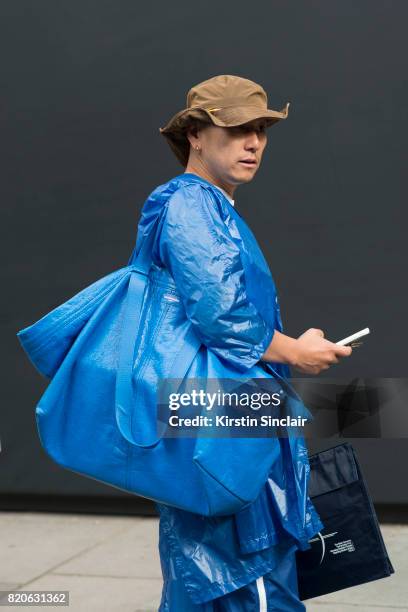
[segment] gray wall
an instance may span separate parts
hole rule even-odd
[[[2,281],[3,293],[1,370],[4,374],[0,432],[2,443],[0,486],[2,492],[118,495],[114,490],[62,470],[44,455],[35,433],[34,408],[45,386],[20,349],[15,333],[98,278],[125,264],[133,247],[140,207],[154,187],[183,171],[157,129],[185,105],[186,92],[192,85],[217,74],[236,74],[260,82],[269,94],[269,106],[280,110],[290,100],[289,118],[271,127],[263,164],[254,181],[236,190],[236,204],[256,234],[268,260],[278,288],[286,333],[296,336],[310,326],[322,328],[333,341],[368,325],[374,331],[364,347],[330,373],[340,377],[407,377],[406,359],[408,294],[406,280],[406,183],[404,175],[407,129],[406,30],[408,4],[402,0],[275,1],[251,5],[244,1],[166,4],[80,0],[63,3],[2,0],[1,10],[1,141]],[[363,463],[376,501],[408,501],[408,490],[401,491],[400,480],[406,476],[398,465],[408,459],[408,442],[372,440],[362,443]]]

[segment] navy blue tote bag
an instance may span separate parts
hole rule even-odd
[[[354,449],[350,443],[344,443],[310,456],[310,468],[309,495],[325,527],[317,536],[310,540],[311,549],[296,552],[299,590],[300,599],[305,600],[389,576],[395,572],[387,553],[374,507]]]

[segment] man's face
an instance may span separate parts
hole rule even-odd
[[[264,150],[267,143],[266,126],[266,119],[258,119],[243,125],[227,128],[210,125],[198,131],[199,143],[201,151],[197,161],[210,176],[224,184],[234,186],[251,181],[259,168]]]

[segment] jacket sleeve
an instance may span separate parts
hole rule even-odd
[[[158,241],[158,253],[162,263],[171,273],[185,308],[186,313],[202,343],[217,355],[244,373],[259,360],[271,341],[275,330],[261,316],[247,295],[244,271],[239,247],[233,240],[219,210],[217,202],[206,188],[198,184],[180,186],[170,198],[161,224]]]

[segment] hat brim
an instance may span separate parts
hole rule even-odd
[[[176,131],[185,128],[190,119],[195,118],[199,119],[205,116],[209,118],[213,124],[222,127],[232,127],[242,125],[253,120],[263,118],[269,120],[272,124],[279,120],[288,118],[289,101],[281,111],[269,109],[262,109],[258,106],[230,106],[212,110],[202,107],[193,107],[184,109],[175,114],[163,128],[159,128],[161,133],[167,133]]]
[[[231,106],[218,109],[215,108],[210,110],[203,107],[195,107],[184,109],[173,116],[165,126],[159,128],[160,133],[165,137],[181,164],[185,167],[188,161],[190,145],[185,135],[185,131],[193,119],[210,120],[215,126],[228,128],[239,126],[258,119],[265,119],[268,127],[283,119],[287,119],[290,102],[280,112],[272,109],[262,109],[258,106]]]

